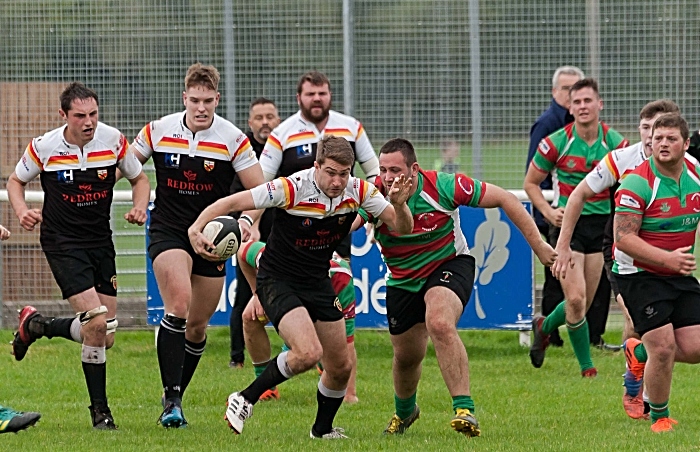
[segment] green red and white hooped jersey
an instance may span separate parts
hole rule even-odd
[[[673,179],[660,174],[656,168],[653,159],[648,159],[627,176],[623,180],[616,194],[616,215],[631,215],[642,218],[642,222],[638,235],[647,243],[664,250],[672,250],[686,246],[692,247],[689,253],[694,253],[696,231],[700,220],[700,168],[695,159],[686,154],[683,171],[678,183]],[[614,247],[613,251],[615,260],[612,272],[619,274],[629,274],[646,271],[662,275],[680,275],[664,268],[637,261],[627,254]]]
[[[614,150],[608,153],[591,172],[586,175],[585,179],[589,187],[596,193],[601,193],[617,184],[637,167],[648,159],[644,151],[644,144],[640,142],[622,149]]]
[[[344,318],[346,323],[346,331],[348,342],[352,342],[354,335],[356,298],[352,272],[349,264],[342,258],[335,256],[330,260],[330,267],[329,274],[333,288],[337,296],[343,311]],[[259,261],[265,249],[266,243],[259,241],[245,243],[242,251],[246,263],[257,271],[259,265]]]
[[[461,229],[459,211],[460,206],[478,207],[480,201],[484,195],[486,187],[485,183],[462,174],[451,174],[421,169],[418,174],[416,190],[407,203],[413,215],[414,229],[410,234],[398,236],[383,223],[376,221],[375,217],[367,212],[359,211],[363,219],[375,223],[375,238],[380,245],[383,258],[388,267],[387,286],[397,287],[412,292],[419,292],[429,275],[445,262],[458,255],[469,254],[468,244]],[[379,176],[376,183],[382,188]]]
[[[22,157],[15,167],[15,173],[20,181],[29,182],[39,175],[45,196],[42,211],[40,239],[44,251],[58,251],[68,249],[85,249],[112,245],[112,232],[110,226],[110,214],[117,167],[127,179],[135,179],[141,172],[143,168],[132,152],[128,152],[128,142],[120,131],[98,121],[92,140],[83,146],[82,151],[79,146],[68,143],[64,137],[65,126],[54,129],[39,137],[35,138],[28,144]]]
[[[230,189],[235,173],[253,166],[259,162],[247,136],[233,124],[215,114],[210,128],[193,134],[185,125],[185,112],[178,112],[151,122],[144,127],[135,139],[132,145],[144,158],[153,158],[156,174],[156,192],[155,207],[151,213],[151,231],[163,228],[185,232],[203,209],[217,200],[230,194]]]
[[[332,135],[346,139],[354,150],[356,162],[362,163],[377,157],[362,124],[355,118],[330,110],[327,123],[324,130],[319,131],[316,125],[304,119],[300,111],[288,118],[272,131],[259,158],[263,172],[280,176],[288,176],[296,172],[312,167],[315,160],[317,143],[326,135]]]
[[[276,278],[291,281],[305,280],[310,282],[314,280],[328,277],[329,263],[337,246],[348,234],[359,209],[362,208],[378,217],[389,205],[377,188],[369,182],[350,176],[344,191],[336,198],[329,198],[317,185],[315,179],[316,169],[312,167],[287,177],[280,177],[250,190],[256,209],[277,207],[275,218],[266,246],[266,251],[260,261],[259,272],[260,276]]]
[[[575,188],[598,164],[610,150],[624,148],[630,143],[619,133],[601,121],[598,128],[598,139],[591,147],[577,135],[575,123],[570,124],[550,135],[541,141],[531,164],[536,169],[545,173],[551,173],[553,178],[554,200],[552,204],[555,208],[565,207],[569,197]],[[601,192],[586,201],[581,215],[604,214],[610,214],[610,201],[607,193]]]

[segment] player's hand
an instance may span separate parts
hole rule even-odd
[[[546,212],[542,212],[548,222],[552,225],[557,227],[561,227],[563,219],[564,213],[564,208],[551,208]]]
[[[261,304],[257,295],[253,295],[249,303],[251,306],[251,316],[253,320],[256,320],[263,324],[267,324],[269,320],[265,313],[265,312]]]
[[[251,232],[251,228],[248,222],[244,220],[239,219],[238,221],[239,227],[241,234],[241,243],[244,242],[249,241],[253,241]],[[255,240],[259,240],[259,231],[258,234],[258,238]]]
[[[261,236],[259,228],[259,221],[254,224],[254,225],[250,227],[250,237],[249,235],[248,241],[260,241]]]
[[[25,230],[32,231],[36,225],[41,222],[43,218],[40,210],[35,208],[36,209],[28,209],[18,216],[20,224]]]
[[[0,225],[0,240],[7,240],[11,236],[11,232],[6,228],[4,226]]]
[[[219,262],[222,260],[210,251],[214,249],[214,244],[210,241],[199,231],[190,227],[188,230],[188,236],[191,245],[194,251],[208,261]]]
[[[533,249],[541,263],[546,266],[550,266],[554,263],[557,258],[557,253],[547,242],[541,241],[537,249]]]
[[[696,261],[694,255],[689,252],[692,247],[689,245],[684,247],[678,248],[668,253],[668,257],[666,260],[666,267],[685,276],[691,275],[697,269]]]
[[[145,224],[147,218],[147,214],[145,210],[137,207],[133,207],[129,212],[124,214],[124,219],[128,222],[132,224],[136,224],[139,226]]]
[[[410,178],[407,179],[402,173],[399,177],[394,179],[388,193],[389,199],[392,204],[404,204],[409,199],[412,185],[412,179]]]
[[[554,251],[558,254],[556,260],[552,266],[551,271],[555,278],[560,279],[558,280],[564,279],[569,268],[574,268],[574,262],[572,259],[572,251],[569,245],[565,245],[559,246],[559,243]]]

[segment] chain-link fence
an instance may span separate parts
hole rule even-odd
[[[549,104],[552,72],[560,65],[573,64],[599,79],[605,106],[602,118],[636,142],[637,114],[643,103],[662,97],[675,99],[694,129],[698,126],[699,81],[700,3],[696,1],[598,0],[563,2],[552,0],[515,1],[443,0],[269,0],[264,2],[195,0],[4,0],[0,5],[0,168],[3,184],[30,138],[59,125],[57,95],[67,82],[79,79],[99,92],[101,120],[122,130],[130,140],[147,121],[180,109],[185,69],[195,61],[216,65],[222,73],[220,113],[245,129],[249,101],[261,95],[277,101],[282,118],[296,111],[295,91],[297,76],[310,69],[322,70],[331,78],[335,110],[350,112],[362,121],[376,149],[391,136],[406,136],[418,145],[422,165],[430,169],[440,164],[438,149],[446,139],[460,143],[459,169],[508,188],[522,187],[529,126]],[[50,274],[45,274],[36,236],[22,231],[4,204],[1,218],[16,234],[3,251],[3,299],[19,303],[56,298]],[[144,252],[140,243],[120,251],[120,274],[143,269]],[[142,298],[145,288],[135,281],[133,290],[122,284],[122,296]],[[8,292],[9,278],[25,278]],[[46,285],[39,293],[32,287]]]

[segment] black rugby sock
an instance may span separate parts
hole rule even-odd
[[[157,339],[157,353],[161,377],[166,399],[176,398],[180,399],[180,390],[183,371],[183,366],[185,355],[185,336],[186,320],[167,314],[161,321]]]
[[[106,384],[106,363],[96,364],[82,362],[82,366],[85,377],[90,400],[92,406],[96,407],[107,408]]]
[[[205,348],[206,342],[206,337],[201,343],[195,343],[185,339],[185,353],[180,387],[180,397],[182,398],[186,389],[190,382],[197,367]]]
[[[289,379],[284,376],[278,367],[277,358],[273,359],[271,359],[264,371],[245,389],[241,393],[242,396],[251,403],[254,404],[258,402],[259,398],[265,391],[282,383]]]
[[[330,397],[322,394],[320,388],[317,392],[317,400],[318,406],[316,419],[312,429],[313,434],[319,437],[332,431],[333,425],[333,421],[343,401],[344,396],[336,397]]]

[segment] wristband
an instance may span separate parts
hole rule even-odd
[[[240,220],[242,220],[248,223],[250,228],[253,224],[253,221],[251,217],[247,215],[241,215],[239,219]]]

